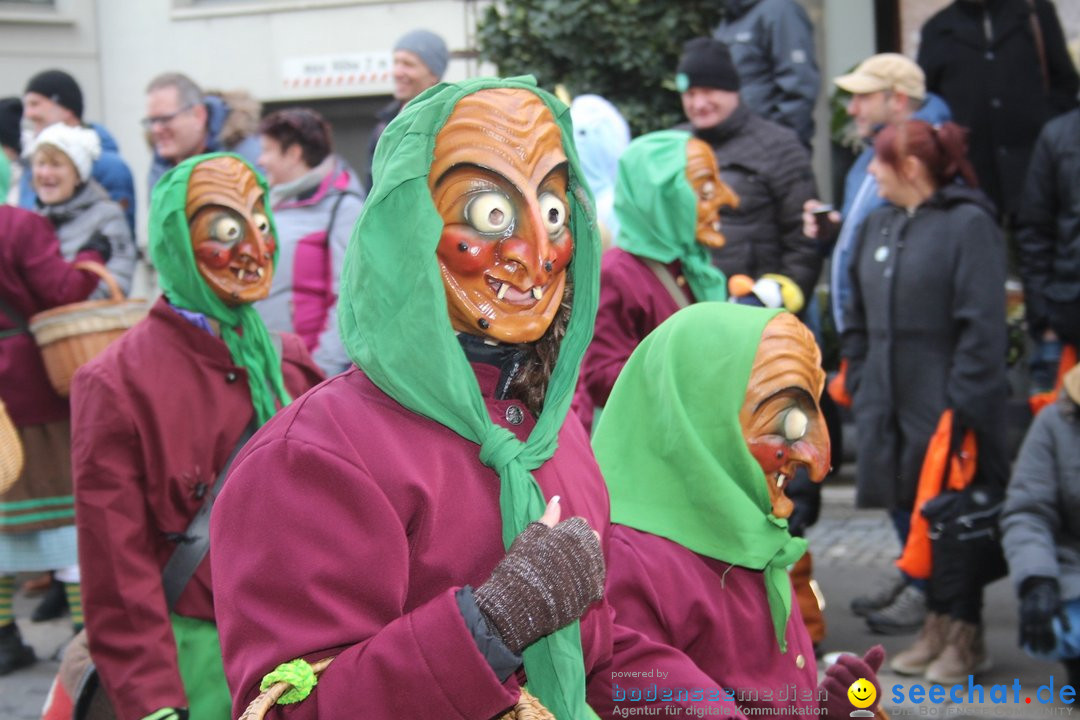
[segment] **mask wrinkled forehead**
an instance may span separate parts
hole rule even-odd
[[[791,313],[780,313],[769,321],[762,333],[761,340],[754,358],[747,394],[759,393],[762,399],[784,387],[799,386],[809,391],[813,397],[818,397],[823,387],[825,375],[820,366],[820,352],[812,334],[806,326]]]
[[[560,130],[550,110],[537,95],[526,90],[513,88],[496,88],[478,91],[459,101],[437,136],[430,176],[434,182],[455,165],[465,163],[480,165],[504,174],[508,169],[513,176],[532,177],[539,166],[554,166],[566,160]]]
[[[200,163],[193,169],[189,178],[185,210],[188,218],[193,217],[200,208],[210,205],[223,205],[244,208],[252,208],[262,195],[262,191],[254,172],[241,160],[231,157],[216,157]]]

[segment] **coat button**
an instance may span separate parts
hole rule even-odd
[[[995,97],[996,98],[992,98],[990,103],[992,107],[996,109],[1000,108],[1002,104],[1000,99]]]
[[[236,382],[238,378],[238,374],[234,371],[230,371],[226,373],[225,378],[226,382],[230,384]]]
[[[806,662],[805,657],[800,653],[795,660],[796,667],[799,669],[804,669]]]
[[[987,51],[985,54],[985,59],[988,61],[993,61],[995,56],[993,52],[994,51]]]
[[[505,412],[505,417],[506,421],[513,425],[520,425],[524,420],[524,413],[521,407],[514,405],[510,405]]]

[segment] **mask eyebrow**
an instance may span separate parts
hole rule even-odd
[[[569,180],[569,164],[568,160],[563,160],[563,161],[554,166],[544,177],[538,185],[542,186],[550,180],[557,174],[561,172],[565,173]]]
[[[754,411],[756,412],[773,399],[777,397],[786,395],[793,396],[799,401],[803,403],[807,403],[810,407],[814,407],[816,400],[805,388],[794,386],[789,386],[775,392],[758,402],[755,406]]]
[[[493,169],[478,163],[468,162],[460,162],[452,165],[436,180],[433,189],[438,187],[453,174],[458,171],[468,169],[491,175],[497,178],[501,181],[512,185],[509,179]]]

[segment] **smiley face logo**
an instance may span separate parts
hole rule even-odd
[[[849,700],[854,707],[862,709],[871,706],[876,699],[876,688],[871,682],[864,678],[860,678],[851,685],[848,689],[847,695]]]

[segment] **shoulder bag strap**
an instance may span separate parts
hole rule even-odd
[[[690,303],[686,296],[685,292],[678,285],[668,268],[659,262],[650,258],[641,258],[658,279],[671,296],[680,309],[687,307]]]
[[[216,497],[221,491],[227,474],[236,456],[258,428],[257,420],[253,417],[237,442],[219,473],[212,489],[185,532],[185,537],[181,540],[164,567],[162,574],[163,584],[168,608],[172,610],[190,579],[208,551],[209,547],[209,523],[212,506]]]
[[[7,316],[17,327],[0,331],[0,339],[10,337],[29,332],[26,320],[4,299],[0,297],[0,312]]]
[[[1030,25],[1040,65],[1041,75],[1043,82],[1044,91],[1049,91],[1049,75],[1045,47],[1044,37],[1036,8],[1035,0],[1028,0]]]

